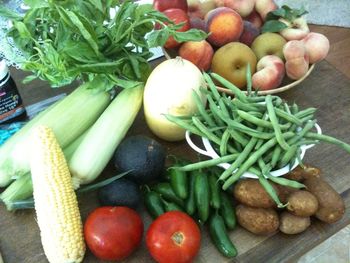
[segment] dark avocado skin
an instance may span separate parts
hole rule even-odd
[[[161,174],[163,170],[165,163],[166,155],[166,151],[164,147],[159,143],[153,139],[140,135],[129,137],[122,142],[117,149],[114,156],[114,164],[116,168],[119,172],[124,172],[132,170],[130,173],[125,176],[125,177],[138,183],[143,184],[148,183],[158,178]]]
[[[133,181],[121,178],[99,189],[98,193],[98,197],[99,201],[102,206],[127,206],[135,209],[141,201],[141,195],[139,185]]]

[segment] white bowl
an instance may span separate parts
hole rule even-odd
[[[202,141],[205,148],[205,150],[202,149],[195,145],[191,138],[191,133],[188,131],[186,131],[186,140],[190,147],[197,152],[201,154],[209,157],[213,159],[219,158],[220,157],[213,148],[210,142],[207,138],[202,137]],[[286,174],[292,170],[297,166],[299,165],[299,163],[297,159],[294,164],[290,167],[290,165],[289,164],[284,167],[280,169],[276,170],[270,172],[271,175],[276,177],[281,176]],[[308,149],[314,146],[314,144],[310,145],[305,145],[300,147],[301,151],[300,159],[301,161],[304,157],[307,149]],[[243,173],[242,177],[251,178],[258,178],[258,176],[254,174],[249,172],[244,172],[246,173]],[[217,165],[218,166],[227,169],[230,167],[230,163],[222,163]],[[318,134],[322,134],[322,130],[318,124],[314,124]]]

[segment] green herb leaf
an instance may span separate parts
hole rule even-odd
[[[177,32],[173,35],[174,39],[178,42],[195,41],[200,41],[206,38],[208,34],[203,31],[194,29],[190,29],[190,30],[183,32]]]
[[[147,37],[147,39],[149,47],[165,46],[164,45],[169,37],[169,33],[167,30],[161,29],[160,30],[156,30],[150,33]]]
[[[262,28],[261,29],[262,33],[271,32],[279,32],[284,29],[288,27],[287,25],[282,22],[275,20],[272,20],[265,22]]]

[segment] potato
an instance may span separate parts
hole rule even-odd
[[[280,200],[283,204],[287,203],[287,200],[290,194],[296,191],[298,191],[298,189],[296,188],[284,186],[276,184],[275,185],[278,189],[278,196]]]
[[[274,232],[278,230],[279,224],[279,220],[277,212],[273,209],[256,208],[250,207],[241,204],[236,207],[236,214],[238,223],[244,228],[249,231],[255,234],[262,235],[266,235]]]
[[[311,178],[320,178],[321,176],[321,171],[319,168],[312,166],[308,164],[304,164],[304,168],[303,168],[300,166],[298,166],[284,176],[285,178],[296,181],[301,182],[306,179]]]
[[[329,223],[333,223],[341,219],[344,214],[345,210],[345,205],[343,200],[341,196],[335,191],[333,187],[322,179],[314,178],[310,178],[306,180],[305,179],[304,183],[308,191],[312,193],[317,199],[319,204],[319,207],[315,215],[318,219],[324,222]]]
[[[288,202],[287,208],[289,212],[297,216],[306,217],[308,217],[315,214],[318,209],[318,201],[316,197],[311,193],[307,191],[303,190],[299,190],[292,193],[291,193],[287,199],[287,204]]]
[[[276,207],[275,203],[270,197],[258,180],[252,179],[243,179],[236,184],[234,188],[234,196],[237,200],[239,202],[245,205],[253,207],[262,208],[271,208]],[[276,186],[275,188],[278,195],[278,190]]]
[[[284,233],[287,234],[296,234],[300,233],[304,231],[309,227],[311,223],[310,221],[310,217],[302,217],[296,216],[286,211],[280,215],[280,221],[279,230]]]

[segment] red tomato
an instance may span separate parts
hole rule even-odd
[[[174,8],[170,8],[172,9],[168,9],[163,12],[166,16],[176,24],[179,24],[184,22],[184,25],[179,29],[176,31],[183,32],[184,32],[190,29],[190,19],[186,12],[180,9]],[[175,41],[173,37],[169,37],[167,41],[164,46],[164,47],[169,49],[177,47],[181,44],[176,41]]]
[[[154,0],[153,2],[153,6],[156,10],[161,11],[161,12],[171,8],[178,8],[184,10],[186,13],[188,9],[188,7],[187,0]]]
[[[193,261],[199,250],[201,237],[200,230],[195,221],[191,217],[184,213],[179,211],[171,211],[159,216],[150,226],[146,235],[146,242],[148,249],[155,260],[160,263],[188,263]]]
[[[116,207],[106,206],[95,209],[88,217],[84,226],[84,234],[87,245],[95,256],[104,260],[121,260],[129,256],[140,243],[142,238],[143,230],[143,223],[140,216],[133,210],[127,207]]]

